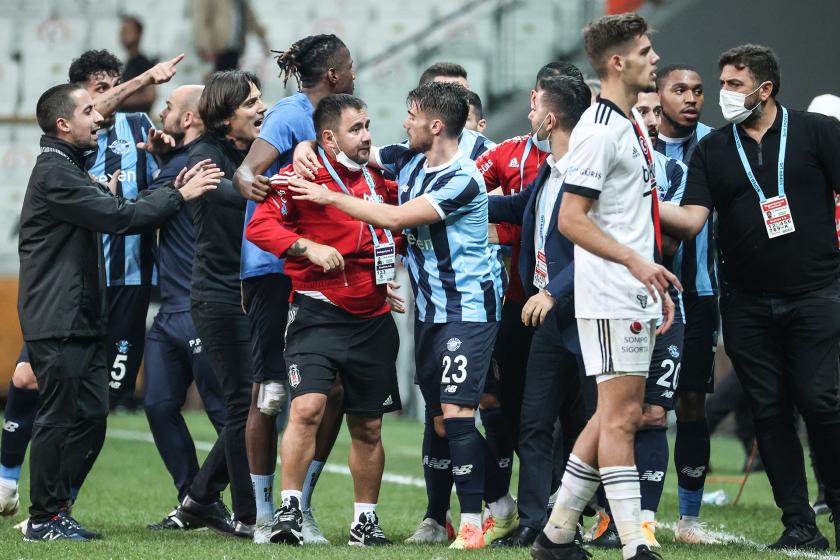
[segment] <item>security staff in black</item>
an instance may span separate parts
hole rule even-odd
[[[71,481],[79,470],[91,466],[103,445],[108,407],[108,372],[103,338],[106,333],[107,312],[101,233],[132,234],[155,228],[178,211],[186,197],[200,195],[201,189],[192,192],[162,189],[133,203],[113,194],[104,186],[93,181],[84,169],[84,151],[96,147],[96,131],[102,121],[89,94],[77,85],[65,84],[48,89],[39,99],[36,111],[39,125],[45,133],[41,140],[41,153],[35,163],[24,198],[19,236],[20,280],[18,307],[22,330],[39,385],[39,405],[30,450],[31,484],[30,518],[26,531],[27,540],[86,540],[97,535],[83,529],[69,515]]]
[[[788,109],[776,101],[780,80],[776,55],[767,48],[748,44],[725,52],[720,58],[721,108],[730,124],[708,134],[698,145],[692,158],[682,208],[662,205],[663,228],[686,239],[697,233],[713,209],[719,216],[718,245],[721,280],[721,316],[726,348],[745,391],[755,421],[758,446],[786,529],[772,548],[828,548],[828,541],[815,526],[814,513],[809,505],[802,449],[794,424],[793,409],[801,414],[807,427],[819,474],[825,479],[827,504],[835,514],[835,532],[840,519],[840,472],[836,462],[840,454],[840,400],[838,396],[838,340],[840,336],[840,257],[835,229],[833,195],[840,190],[840,127],[825,116]]]

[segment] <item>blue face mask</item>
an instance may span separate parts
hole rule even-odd
[[[541,123],[538,128],[533,134],[531,139],[534,146],[541,151],[547,153],[551,151],[550,145],[550,141],[548,136],[544,139],[539,139],[539,133],[546,121],[548,116],[547,114]]]

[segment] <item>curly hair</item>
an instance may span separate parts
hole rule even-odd
[[[299,40],[284,51],[273,51],[283,79],[284,88],[290,77],[294,76],[298,83],[299,87],[309,87],[318,82],[321,78],[336,62],[337,56],[342,50],[347,48],[343,41],[334,34],[323,34],[305,37]]]
[[[111,52],[104,50],[89,50],[84,52],[77,58],[72,61],[69,70],[69,83],[81,83],[85,82],[92,76],[100,73],[104,73],[110,76],[120,76],[123,63]]]

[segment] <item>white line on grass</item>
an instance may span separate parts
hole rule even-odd
[[[146,442],[147,443],[154,443],[153,436],[149,433],[123,429],[109,428],[107,432],[107,437],[115,439]],[[416,487],[425,489],[425,480],[410,476],[384,472],[382,481],[399,485]],[[350,471],[348,467],[344,465],[338,465],[327,463],[324,468],[324,471],[335,474],[350,476]],[[213,445],[213,442],[199,441],[194,441],[196,449],[209,452]]]

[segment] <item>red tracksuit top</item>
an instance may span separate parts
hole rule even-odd
[[[549,154],[541,151],[532,144],[523,167],[521,167],[522,157],[531,135],[521,135],[503,141],[477,158],[476,165],[484,178],[488,193],[501,185],[504,195],[516,194],[536,178],[541,166]],[[496,226],[501,245],[511,245],[511,251],[509,283],[504,297],[523,305],[526,300],[518,268],[520,248],[521,226],[504,223]]]
[[[284,272],[291,278],[294,291],[319,291],[333,303],[350,313],[365,317],[372,317],[391,311],[386,299],[386,285],[376,285],[374,275],[374,246],[369,226],[330,206],[322,206],[308,201],[294,200],[292,192],[287,189],[288,178],[295,175],[291,164],[281,169],[271,180],[273,190],[263,202],[259,203],[246,229],[246,238],[262,249],[285,259]],[[327,273],[313,264],[304,256],[290,256],[283,253],[301,237],[336,249],[343,256],[345,268]],[[355,173],[330,158],[331,164],[349,191],[358,198],[371,198],[370,190],[361,171]],[[380,202],[397,203],[396,183],[385,180],[376,169],[368,169],[374,181],[377,195],[383,198]],[[337,192],[343,192],[323,166],[313,181]],[[379,242],[386,243],[387,239],[382,229],[375,228]]]

